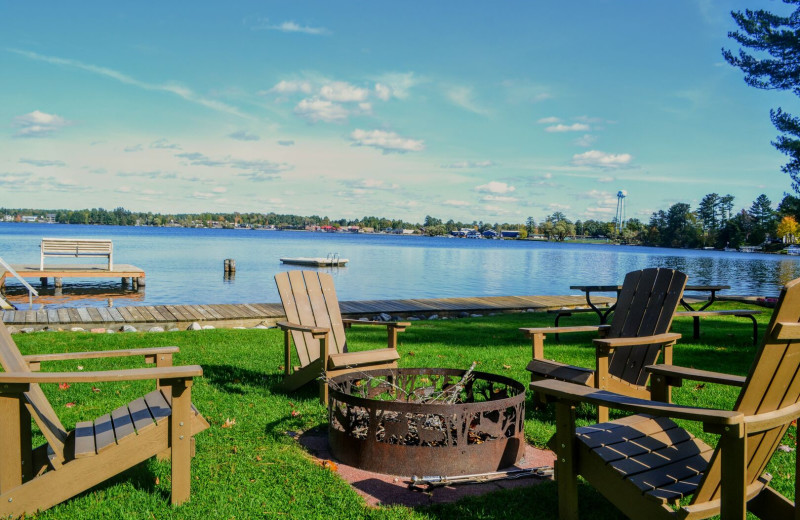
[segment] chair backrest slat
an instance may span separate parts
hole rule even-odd
[[[661,334],[669,331],[674,313],[680,301],[687,279],[685,274],[675,270],[662,268],[651,268],[626,274],[609,330],[609,337],[640,337]],[[660,351],[660,345],[650,345],[618,348],[614,351],[609,363],[609,373],[634,385],[644,385],[649,374],[644,370],[645,366],[655,363]]]
[[[53,451],[57,461],[64,462],[64,445],[67,439],[67,431],[63,426],[49,401],[38,384],[31,384],[29,390],[25,395],[28,409]],[[29,368],[4,324],[0,321],[0,364],[5,372],[30,372]]]
[[[301,322],[291,285],[288,272],[276,274],[275,279],[286,317],[289,322],[301,324]],[[313,342],[313,337],[309,334],[296,331],[292,331],[291,334],[301,366],[306,366],[314,359],[320,356],[318,349],[316,357],[311,358],[308,348],[308,344]]]
[[[306,326],[326,328],[331,329],[329,350],[331,354],[346,352],[346,344],[345,333],[338,302],[332,277],[328,274],[311,271],[294,271],[276,274],[275,279],[288,321]],[[320,343],[309,333],[292,331],[292,335],[297,351],[301,366],[306,366],[320,357]]]
[[[784,287],[760,347],[749,372],[747,383],[741,390],[734,409],[743,413],[747,416],[771,412],[800,402],[800,343],[773,340],[776,323],[800,323],[800,279],[791,282]],[[748,463],[747,468],[747,485],[752,484],[763,472],[770,459],[779,445],[789,426],[788,420],[786,424],[755,434],[748,435],[747,444]],[[694,497],[693,502],[712,500],[720,497],[720,482],[721,462],[718,448],[713,455],[703,479]]]

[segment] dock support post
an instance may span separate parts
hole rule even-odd
[[[129,278],[127,277],[122,277],[121,279],[121,283],[123,288],[127,287],[129,284]]]
[[[225,259],[224,262],[224,272],[227,273],[235,273],[236,269],[236,264],[235,259]]]
[[[142,276],[137,278],[137,283],[139,287],[145,287],[146,284],[144,275]]]
[[[138,278],[131,277],[132,285],[132,287],[134,291],[138,291]]]
[[[48,283],[48,278],[46,277],[40,277],[40,282],[43,287],[46,287]]]
[[[54,285],[56,288],[60,288],[63,287],[63,281],[61,277],[54,277]]]

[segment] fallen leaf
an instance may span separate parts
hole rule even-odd
[[[255,458],[257,462],[258,460],[259,462],[262,461],[262,457],[257,455]]]
[[[81,365],[78,365],[77,368],[77,370],[81,371],[82,370],[85,368]]]
[[[58,388],[63,391],[69,389],[71,385],[67,383],[59,383]]]
[[[797,425],[797,420],[793,420],[791,423],[791,425],[796,427]]]
[[[73,402],[69,402],[65,404],[65,407],[70,408],[74,407],[77,404]]]
[[[784,452],[789,453],[794,451],[794,448],[790,447],[791,446],[780,444],[777,449]]]
[[[694,388],[694,390],[700,390],[704,388],[705,387],[705,383],[703,383],[696,385]]]
[[[284,365],[279,365],[278,368],[279,371],[284,371],[285,367]]]
[[[160,483],[160,481],[159,477],[155,477],[155,484],[157,487]]]
[[[503,368],[507,370],[508,370],[512,368],[512,366],[507,364],[503,364]]]
[[[301,415],[300,413],[295,410],[292,410],[291,412],[291,416],[293,417],[297,417]]]
[[[234,379],[233,382],[235,384],[237,384],[241,383],[241,380],[237,378],[238,379]]]
[[[415,356],[415,352],[411,351],[408,351],[407,355],[410,356]]]
[[[92,386],[92,392],[96,393],[100,393],[101,391],[100,389],[94,386]]]
[[[234,419],[226,418],[225,423],[220,427],[225,428],[231,428],[236,424],[236,420]]]
[[[334,462],[330,460],[324,460],[322,461],[321,462],[321,466],[328,469],[332,471],[338,471],[338,465]]]

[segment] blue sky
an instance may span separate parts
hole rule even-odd
[[[726,34],[735,28],[729,11],[749,8],[788,12],[783,2],[594,0],[569,2],[302,2],[20,2],[0,2],[0,206],[50,208],[118,207],[153,212],[253,211],[354,218],[375,214],[419,223],[427,215],[466,221],[519,222],[561,211],[573,219],[613,219],[618,190],[627,191],[627,216],[648,220],[651,212],[681,201],[695,206],[706,193],[734,194],[738,208],[747,207],[762,192],[776,204],[790,188],[789,177],[779,171],[785,159],[769,143],[777,135],[769,120],[769,108],[780,106],[797,114],[797,98],[789,93],[760,91],[744,85],[741,72],[723,62],[721,48],[736,48]]]

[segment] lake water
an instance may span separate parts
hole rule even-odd
[[[397,299],[482,296],[581,294],[569,289],[570,284],[618,284],[630,270],[659,266],[675,268],[689,274],[689,284],[728,284],[732,289],[722,294],[776,296],[784,283],[800,276],[800,258],[782,255],[585,244],[460,239],[439,237],[267,231],[0,223],[0,257],[10,264],[38,264],[41,237],[108,238],[114,241],[114,264],[131,264],[145,270],[147,283],[143,292],[122,291],[119,278],[100,282],[65,278],[62,294],[55,297],[52,283],[35,303],[51,308],[59,306],[104,305],[146,305],[280,302],[272,277],[278,272],[299,267],[280,264],[280,257],[325,257],[331,252],[350,260],[345,268],[322,269],[333,275],[340,300]],[[8,280],[8,299],[17,304],[27,303],[27,293],[19,282]],[[236,260],[237,273],[232,281],[223,279],[223,261],[228,257]],[[70,259],[46,258],[45,263],[99,263],[104,259]],[[29,282],[39,290],[39,281],[31,278]]]

